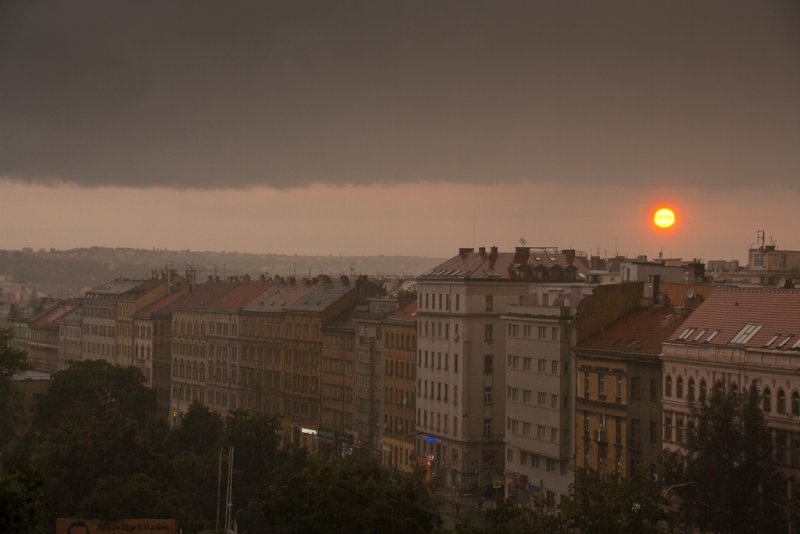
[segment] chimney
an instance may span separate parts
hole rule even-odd
[[[576,253],[574,249],[565,249],[561,251],[562,253],[565,257],[566,263],[569,265],[573,265],[575,259]]]
[[[265,273],[263,273],[259,275],[259,281],[263,283],[264,283],[267,281],[267,277]]]
[[[479,253],[481,257],[486,257],[486,248],[484,247],[479,247]]]
[[[490,249],[489,262],[489,268],[494,270],[495,266],[496,260],[498,256],[498,247],[493,245]]]
[[[340,280],[341,281],[343,285],[349,285],[350,281],[348,276],[346,275],[341,275]]]
[[[474,252],[474,248],[459,248],[459,256],[463,258],[466,258],[466,256]]]
[[[331,281],[330,277],[328,275],[324,274],[320,274],[319,276],[319,280],[324,283],[330,283]]]
[[[515,247],[515,254],[512,263],[517,264],[526,264],[530,254],[530,247]]]

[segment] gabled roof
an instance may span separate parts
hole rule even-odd
[[[142,309],[134,315],[134,318],[139,319],[146,319],[151,317],[151,315],[158,312],[183,298],[188,291],[188,287],[184,287],[163,297],[157,301]]]
[[[349,292],[356,290],[357,286],[356,281],[343,281],[339,279],[327,279],[322,279],[315,285],[311,285],[309,291],[297,299],[292,303],[286,306],[287,311],[304,312],[321,312],[333,304]]]
[[[75,309],[75,306],[67,304],[58,304],[56,305],[34,319],[31,324],[39,326],[51,324],[70,313]]]
[[[624,316],[608,325],[600,332],[579,343],[576,349],[582,353],[590,353],[594,350],[599,350],[605,352],[611,351],[620,353],[658,356],[662,351],[662,344],[680,328],[687,316],[677,314],[669,307],[665,308],[659,305],[634,309]]]
[[[573,270],[581,275],[588,274],[589,268],[585,258],[578,257],[571,253],[542,252],[526,247],[518,247],[516,252],[499,252],[493,247],[490,252],[483,251],[475,252],[471,249],[462,249],[459,255],[455,256],[418,277],[418,280],[465,280],[532,281],[536,280],[535,271],[560,271]]]
[[[311,290],[312,286],[301,282],[300,283],[285,281],[281,281],[273,284],[270,288],[258,295],[242,308],[243,311],[251,312],[272,313],[281,312],[288,306],[292,304]]]
[[[682,327],[670,337],[669,342],[693,344],[726,345],[733,345],[776,350],[800,350],[800,290],[791,289],[741,288],[717,288],[694,312],[685,322]]]
[[[210,306],[211,311],[239,311],[254,299],[262,294],[272,286],[272,281],[252,281],[245,282],[224,295]]]
[[[173,303],[170,307],[173,311],[181,311],[208,310],[212,305],[239,286],[240,282],[223,282],[210,282],[194,286],[180,299]]]

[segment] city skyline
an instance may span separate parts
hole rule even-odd
[[[762,228],[781,248],[800,249],[793,216],[800,197],[800,7],[794,2],[544,3],[485,2],[241,3],[224,7],[200,2],[187,11],[176,3],[140,2],[134,5],[87,1],[66,6],[7,2],[0,18],[0,214],[0,248],[67,248],[97,245],[309,254],[450,256],[458,246],[498,246],[508,251],[523,237],[530,245],[568,247],[595,253],[742,260]],[[679,224],[666,232],[652,228],[652,210],[663,202],[677,208]]]

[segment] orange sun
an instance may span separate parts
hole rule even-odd
[[[669,208],[661,208],[656,210],[653,217],[653,221],[656,226],[660,228],[664,229],[672,227],[675,223],[676,219],[675,214],[673,210]]]

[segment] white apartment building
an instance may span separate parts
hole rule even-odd
[[[518,303],[521,296],[527,295],[533,282],[551,280],[561,282],[578,281],[589,271],[584,261],[576,261],[574,252],[545,248],[518,247],[514,253],[500,253],[495,246],[488,251],[482,246],[477,253],[471,248],[461,248],[458,255],[418,277],[416,426],[417,430],[417,458],[430,465],[433,475],[462,491],[471,491],[504,479],[505,445],[506,344],[505,323],[501,317],[508,305]]]
[[[716,386],[731,391],[743,391],[752,385],[757,385],[762,395],[762,406],[767,424],[772,429],[777,463],[787,482],[787,493],[800,506],[800,489],[797,482],[800,474],[800,290],[756,288],[718,288],[688,317],[683,325],[663,344],[663,446],[669,450],[681,450],[687,440],[689,425],[689,401],[705,398]]]
[[[570,469],[572,453],[574,449],[574,366],[571,361],[571,350],[576,340],[575,320],[578,303],[586,296],[592,294],[595,286],[584,284],[538,284],[517,304],[510,304],[502,318],[505,322],[506,350],[505,363],[505,445],[505,473],[506,493],[521,504],[529,504],[536,494],[551,506],[567,497],[574,477]]]

